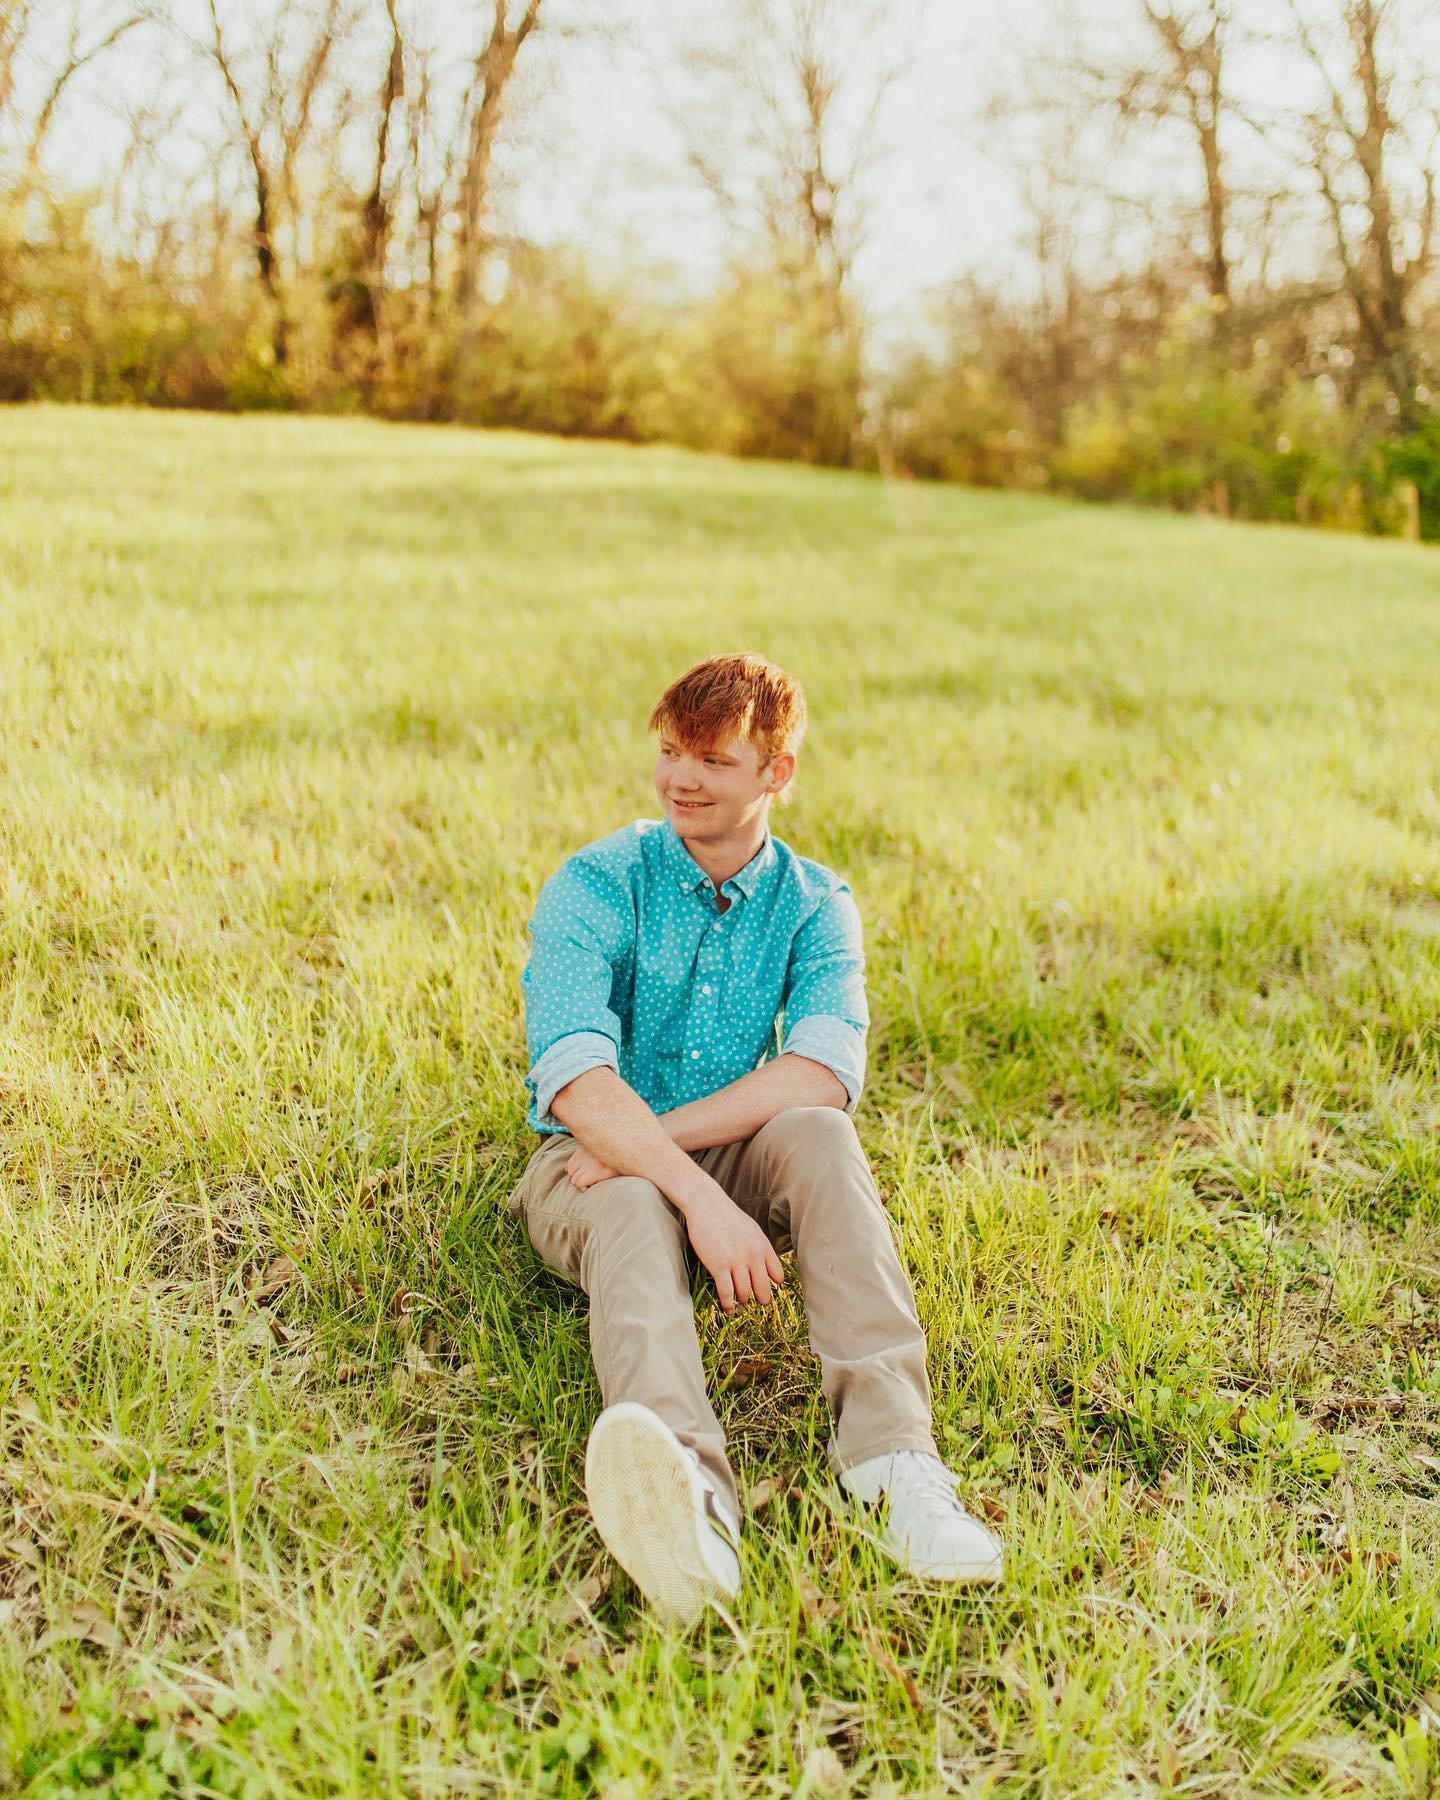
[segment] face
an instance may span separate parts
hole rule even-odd
[[[747,837],[762,828],[773,797],[788,783],[794,771],[795,755],[787,752],[767,761],[755,744],[741,737],[703,753],[690,752],[671,736],[662,733],[654,775],[655,789],[666,815],[683,840],[700,843],[717,843]]]

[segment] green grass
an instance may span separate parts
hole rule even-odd
[[[371,424],[35,410],[0,412],[0,1783],[18,1794],[810,1794],[1428,1793],[1440,1784],[1440,559],[1419,549],[616,448]],[[685,1640],[653,1625],[588,1530],[579,1475],[594,1391],[581,1301],[542,1270],[500,1203],[527,1157],[519,980],[532,896],[566,852],[654,808],[643,719],[664,682],[703,653],[759,647],[802,677],[814,723],[779,835],[849,876],[866,919],[874,1031],[860,1127],[895,1218],[928,1330],[941,1442],[1008,1544],[1009,1581],[980,1599],[894,1579],[826,1499],[823,1411],[797,1299],[729,1323],[702,1297],[702,1338],[745,1485],[777,1484],[748,1527],[744,1600]]]

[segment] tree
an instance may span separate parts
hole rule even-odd
[[[1164,57],[1163,68],[1151,82],[1138,72],[1120,104],[1184,123],[1193,139],[1202,171],[1204,189],[1202,265],[1218,331],[1225,331],[1231,306],[1231,266],[1226,241],[1229,213],[1229,198],[1221,134],[1227,99],[1224,82],[1229,9],[1223,0],[1204,0],[1200,6],[1181,11],[1155,0],[1142,0],[1145,15]]]
[[[1088,180],[1097,188],[1113,181],[1117,161],[1130,188],[1122,198],[1129,211],[1149,214],[1165,235],[1178,226],[1184,252],[1209,300],[1213,335],[1222,341],[1229,333],[1233,303],[1231,243],[1233,201],[1227,148],[1233,111],[1227,85],[1231,20],[1228,0],[1133,0],[1132,33],[1107,33],[1102,56],[1095,51],[1093,32],[1085,30],[1073,5],[1059,4],[1051,17],[1050,45],[1038,58],[1046,67],[1041,105],[1075,119],[1079,129],[1108,121],[1119,128],[1116,147],[1140,151],[1128,168],[1117,155],[1093,155]],[[1167,138],[1180,143],[1192,171],[1199,205],[1167,196],[1157,175],[1153,150]]]
[[[665,105],[685,148],[689,168],[718,208],[732,251],[721,305],[732,311],[732,329],[718,329],[721,366],[771,454],[805,454],[828,463],[853,457],[861,416],[864,327],[853,274],[868,226],[872,179],[885,154],[883,125],[888,102],[911,61],[915,11],[909,0],[739,0],[722,33],[688,43],[670,57],[671,85]],[[778,337],[767,321],[777,305],[787,326]],[[820,378],[832,385],[824,396],[805,390]]]
[[[1418,338],[1417,302],[1420,286],[1435,264],[1437,150],[1440,122],[1436,93],[1422,88],[1429,75],[1421,58],[1419,79],[1404,93],[1400,71],[1414,66],[1407,41],[1412,23],[1395,0],[1339,0],[1338,14],[1321,26],[1294,0],[1287,0],[1292,37],[1316,78],[1318,100],[1298,118],[1303,165],[1319,192],[1347,295],[1354,311],[1363,365],[1381,376],[1400,419],[1411,428],[1428,413],[1420,399],[1422,354]]]
[[[243,50],[227,37],[218,0],[207,0],[210,35],[202,48],[219,73],[229,99],[248,166],[254,201],[251,243],[257,274],[270,307],[272,352],[277,369],[283,370],[289,360],[292,324],[280,252],[279,231],[282,215],[294,226],[298,211],[297,175],[299,163],[318,121],[318,103],[339,44],[354,26],[356,15],[344,0],[313,0],[312,5],[283,2]]]
[[[460,226],[455,298],[466,336],[473,334],[479,285],[478,274],[484,242],[484,219],[493,155],[507,95],[521,49],[539,22],[541,0],[524,0],[512,18],[511,0],[494,0],[490,30],[472,64],[461,112],[462,155],[459,160],[458,207]]]
[[[389,180],[392,132],[397,112],[406,95],[405,43],[395,0],[383,0],[390,35],[378,98],[373,180],[361,206],[358,285],[364,298],[359,321],[376,345],[382,360],[388,359],[389,335],[385,304],[386,286],[385,264],[393,225],[393,182]]]
[[[821,287],[838,298],[848,287],[867,229],[871,179],[884,156],[884,111],[912,56],[915,10],[906,0],[739,0],[724,36],[684,46],[675,60],[687,80],[683,94],[671,93],[666,107],[683,140],[690,166],[728,221],[783,247],[785,256],[803,255]]]

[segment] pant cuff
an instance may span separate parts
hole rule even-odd
[[[851,1449],[842,1457],[834,1438],[827,1443],[827,1457],[832,1471],[837,1475],[875,1457],[902,1451],[912,1451],[939,1457],[939,1452],[932,1434],[924,1431],[914,1430],[908,1432],[890,1433]]]

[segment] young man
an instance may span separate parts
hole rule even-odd
[[[850,1497],[879,1509],[882,1543],[907,1571],[947,1581],[996,1581],[1002,1569],[999,1543],[961,1507],[933,1442],[924,1338],[868,1163],[850,1121],[862,1086],[868,1021],[859,917],[845,882],[770,835],[769,810],[793,776],[806,716],[799,685],[763,658],[750,654],[715,657],[692,668],[663,694],[648,723],[660,738],[654,781],[664,820],[641,820],[576,852],[544,885],[530,923],[532,950],[524,976],[533,1128],[545,1136],[511,1199],[543,1261],[589,1294],[591,1349],[605,1407],[589,1436],[585,1481],[592,1512],[606,1545],[664,1619],[688,1624],[708,1601],[739,1593],[739,1496],[705,1387],[690,1292],[695,1260],[709,1272],[722,1310],[769,1303],[785,1276],[778,1254],[792,1245],[834,1428],[829,1454]]]

